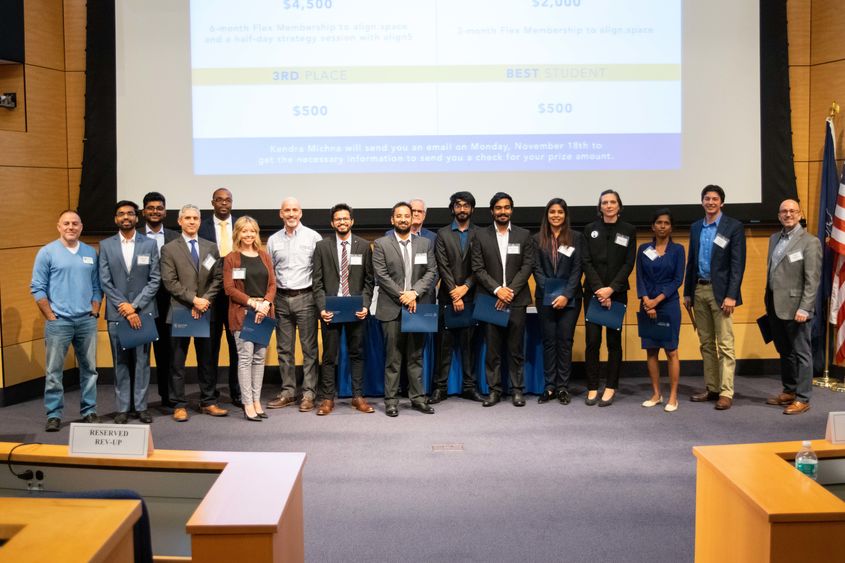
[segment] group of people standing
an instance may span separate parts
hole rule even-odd
[[[586,314],[586,405],[611,406],[616,398],[622,361],[621,331],[590,320],[598,312],[626,306],[629,277],[636,264],[641,322],[662,325],[660,335],[641,335],[653,388],[643,407],[662,405],[668,413],[678,409],[680,294],[699,335],[706,389],[689,397],[695,402],[714,401],[717,411],[732,407],[735,361],[732,314],[742,302],[740,291],[745,265],[745,235],[741,222],[722,213],[725,195],[720,186],[708,185],[701,192],[705,216],[691,226],[688,261],[683,246],[672,240],[673,216],[668,208],[656,210],[651,221],[652,239],[637,247],[635,226],[621,220],[622,198],[614,189],[600,193],[597,218],[580,232],[573,230],[566,201],[554,197],[547,204],[536,235],[512,223],[513,197],[500,191],[490,198],[491,226],[478,228],[471,220],[477,201],[465,190],[450,196],[451,223],[434,233],[422,227],[426,212],[423,200],[396,203],[391,210],[391,229],[372,244],[353,233],[353,208],[341,202],[330,209],[331,236],[325,238],[301,223],[302,211],[296,198],[285,198],[279,211],[284,226],[262,245],[259,224],[249,216],[233,217],[231,191],[221,187],[212,194],[213,216],[202,220],[195,204],[183,205],[178,214],[179,233],[163,227],[167,204],[163,195],[153,191],[144,197],[143,208],[128,200],[115,204],[117,234],[100,242],[100,254],[79,240],[83,225],[76,211],[63,211],[58,220],[59,239],[38,251],[30,289],[46,321],[47,366],[45,396],[48,432],[60,430],[63,411],[62,371],[68,347],[73,344],[80,370],[82,420],[96,423],[96,329],[103,293],[107,298],[106,316],[115,368],[116,423],[126,423],[132,413],[147,424],[153,420],[147,406],[151,346],[155,350],[159,396],[179,423],[189,420],[185,390],[185,365],[191,340],[195,351],[202,413],[217,417],[229,414],[219,403],[217,380],[221,336],[225,333],[229,347],[229,393],[232,404],[242,408],[246,420],[259,422],[267,417],[260,400],[267,347],[244,337],[244,323],[274,322],[282,386],[277,396],[265,405],[271,409],[298,405],[300,411],[327,415],[333,412],[341,337],[346,339],[352,382],[352,407],[367,414],[375,411],[364,396],[364,320],[374,313],[384,336],[385,415],[399,416],[400,375],[405,368],[412,409],[433,415],[434,405],[448,398],[447,385],[454,352],[460,350],[463,398],[491,407],[502,401],[505,356],[512,404],[525,406],[523,341],[532,275],[542,337],[545,386],[537,401],[570,404],[574,329],[583,306]],[[765,301],[775,342],[782,359],[783,392],[767,400],[792,415],[808,410],[811,373],[809,329],[820,273],[820,242],[802,229],[797,201],[783,201],[778,215],[783,229],[770,240]],[[439,300],[438,363],[429,396],[422,382],[423,333],[402,331],[402,313],[414,314],[421,303],[433,303]],[[170,336],[175,311],[182,309],[196,319],[208,316],[210,338]],[[118,336],[121,323],[135,329],[154,322],[159,336],[156,342],[124,350]],[[506,323],[451,323],[484,299],[506,315]],[[361,296],[361,309],[354,312],[356,322],[336,323],[326,296]],[[490,394],[482,397],[477,388],[474,339],[480,330],[486,343],[485,372]],[[666,352],[670,386],[665,400],[659,384],[659,349]],[[600,386],[600,350],[604,332],[608,354],[604,387]],[[297,334],[302,350],[303,380],[297,384],[294,353]],[[317,324],[321,327],[323,354],[318,365]],[[140,214],[146,220],[142,231],[137,228]]]

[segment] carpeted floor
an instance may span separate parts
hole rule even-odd
[[[701,385],[700,377],[683,381],[680,409],[672,414],[639,406],[651,389],[646,379],[623,379],[617,402],[607,409],[583,405],[584,387],[577,381],[572,405],[538,404],[532,395],[523,409],[504,401],[492,409],[454,397],[437,406],[433,417],[412,411],[404,401],[397,419],[386,418],[381,400],[373,399],[378,411],[368,416],[351,409],[348,400],[341,400],[332,416],[320,417],[291,408],[269,411],[270,419],[258,424],[244,420],[239,410],[220,420],[192,412],[192,420],[179,425],[157,411],[153,429],[157,449],[304,451],[309,455],[304,474],[306,556],[309,561],[667,561],[692,561],[694,548],[695,462],[690,449],[695,445],[823,438],[828,410],[845,410],[845,395],[815,388],[811,412],[796,417],[783,416],[779,408],[764,405],[765,397],[780,390],[778,377],[737,378],[734,408],[719,413],[709,404],[690,403],[687,397]],[[43,433],[44,417],[40,400],[0,409],[0,434],[3,438],[67,444],[67,429],[51,434]],[[101,416],[113,409],[113,390],[108,386],[99,387]],[[77,419],[78,391],[67,394],[65,423]],[[265,398],[277,390],[267,388]]]

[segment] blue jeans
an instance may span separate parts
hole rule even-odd
[[[134,370],[135,380],[133,392],[135,409],[138,413],[147,409],[147,393],[150,376],[150,366],[149,359],[150,345],[148,344],[125,350],[120,346],[118,335],[118,322],[109,322],[108,327],[114,367],[116,405],[118,413],[124,413],[130,411],[130,399],[131,372],[130,367],[134,362]]]
[[[45,326],[46,358],[45,391],[44,403],[48,418],[62,418],[64,402],[63,377],[64,362],[69,346],[73,345],[76,359],[79,369],[81,396],[80,413],[83,417],[90,413],[96,413],[96,385],[97,381],[96,360],[97,319],[89,315],[72,318],[59,318],[53,321],[47,321]]]

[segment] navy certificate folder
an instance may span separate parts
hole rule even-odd
[[[621,330],[627,305],[616,301],[611,301],[611,308],[604,308],[599,302],[597,297],[593,296],[590,300],[585,316],[585,321],[601,325],[614,330]]]
[[[558,297],[563,295],[568,280],[557,278],[547,278],[544,285],[543,306],[551,306],[553,301]],[[573,307],[573,301],[570,299],[564,308],[568,309]]]
[[[360,319],[354,315],[363,309],[363,295],[353,295],[351,296],[326,296],[326,311],[334,315],[330,323],[343,323],[360,322]]]
[[[663,342],[672,340],[672,329],[668,318],[664,315],[658,315],[655,319],[651,319],[645,311],[637,311],[638,329],[640,338],[644,338],[659,342]]]
[[[141,321],[141,328],[136,330],[132,328],[127,320],[123,318],[118,321],[118,338],[121,348],[124,350],[132,349],[142,345],[157,341],[159,337],[157,331],[155,321],[151,313],[139,314]]]
[[[475,303],[473,311],[473,318],[479,321],[497,325],[498,326],[506,327],[508,323],[510,312],[509,308],[499,311],[495,306],[498,300],[495,296],[491,296],[483,293],[476,293]]]
[[[771,332],[771,327],[769,323],[768,315],[764,314],[763,316],[759,317],[756,321],[763,339],[766,344],[772,342],[773,338]]]
[[[200,319],[194,319],[189,308],[175,306],[172,308],[171,323],[171,335],[174,337],[187,337],[208,338],[210,335],[209,316],[208,312],[204,313]]]
[[[256,323],[255,320],[256,311],[252,309],[248,309],[245,316],[240,336],[242,340],[252,342],[264,346],[268,346],[271,337],[276,325],[274,317],[265,317],[261,323]]]
[[[438,329],[438,305],[434,304],[417,304],[415,313],[410,313],[406,307],[402,307],[401,326],[401,332],[406,333],[436,333]]]
[[[473,302],[464,301],[464,309],[457,313],[453,308],[452,304],[442,305],[443,311],[444,327],[449,330],[471,327],[477,325],[477,321],[473,318],[474,304]]]

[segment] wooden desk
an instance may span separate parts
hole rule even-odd
[[[133,547],[133,526],[141,514],[141,503],[136,500],[62,499],[38,498],[0,498],[0,539],[8,541],[0,547],[0,562],[48,561],[121,563],[134,560]]]
[[[802,443],[795,442],[693,447],[693,452],[697,459],[695,561],[699,563],[756,562],[794,562],[798,561],[845,562],[845,503],[820,485],[797,471],[791,463]],[[845,457],[845,447],[832,445],[823,440],[813,441],[813,447],[820,459]]]
[[[66,446],[44,445],[25,445],[15,450],[13,460],[18,468],[59,466],[78,468],[125,468],[144,471],[166,470],[175,471],[215,472],[219,475],[186,524],[186,528],[191,537],[191,560],[195,562],[216,561],[250,561],[255,562],[304,561],[304,543],[302,501],[302,470],[306,457],[304,453],[236,452],[214,452],[175,450],[158,450],[145,460],[69,457]],[[0,442],[0,460],[17,444]],[[121,486],[132,489],[132,482]]]

